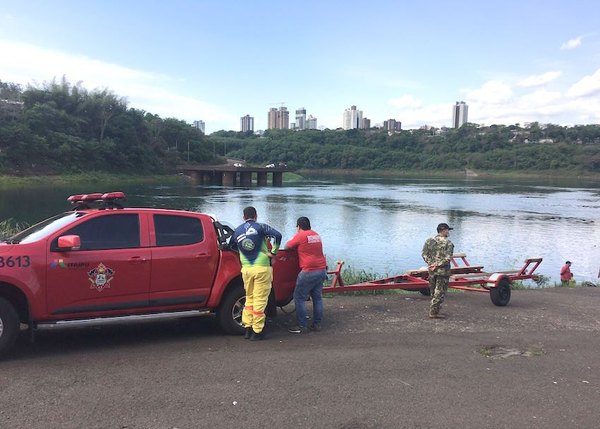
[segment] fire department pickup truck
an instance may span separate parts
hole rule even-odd
[[[32,339],[36,328],[49,324],[68,324],[75,321],[94,321],[127,316],[190,312],[210,312],[215,314],[221,328],[228,334],[242,333],[241,314],[245,298],[238,254],[227,246],[232,229],[218,222],[213,216],[190,211],[143,208],[123,208],[121,202],[126,196],[121,192],[72,195],[68,200],[75,208],[39,223],[0,243],[0,354],[11,349],[21,330],[26,324]],[[281,249],[274,260],[273,288],[267,310],[271,316],[277,307],[291,302],[296,277],[299,272],[297,254]]]

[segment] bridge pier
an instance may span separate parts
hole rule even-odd
[[[223,186],[235,186],[236,184],[236,179],[237,173],[235,172],[226,171],[222,173],[222,182]]]
[[[257,172],[257,186],[266,186],[267,184],[267,180],[268,176],[266,172]]]
[[[201,174],[202,180],[202,185],[211,185],[213,181],[213,179],[212,174],[206,172],[202,172]]]
[[[281,187],[283,183],[283,173],[281,172],[273,172],[272,184],[277,187]]]
[[[212,172],[211,175],[211,184],[217,186],[223,186],[223,175],[217,172]]]

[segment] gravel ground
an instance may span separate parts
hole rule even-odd
[[[303,335],[288,334],[285,327],[293,324],[293,304],[268,324],[268,339],[259,343],[220,334],[211,318],[193,318],[82,328],[45,330],[39,333],[33,347],[22,337],[14,354],[0,362],[0,428],[260,428],[264,427],[343,428],[596,428],[600,419],[600,335],[600,290],[595,288],[516,290],[508,307],[495,307],[486,294],[450,292],[442,310],[449,317],[445,320],[427,319],[428,299],[418,293],[368,296],[329,296],[325,298],[326,318],[322,332]]]

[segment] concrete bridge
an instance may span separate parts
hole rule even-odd
[[[257,186],[268,186],[269,176],[271,179],[272,186],[282,186],[283,182],[283,173],[289,170],[285,167],[275,167],[271,168],[267,167],[238,167],[230,165],[209,166],[189,165],[179,165],[178,171],[191,177],[194,182],[198,184],[224,186],[238,186],[250,187],[255,180]]]

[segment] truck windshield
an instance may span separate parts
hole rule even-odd
[[[7,242],[15,244],[20,243],[24,244],[36,241],[49,235],[72,222],[86,213],[81,212],[66,212],[50,218],[30,227],[8,239]]]

